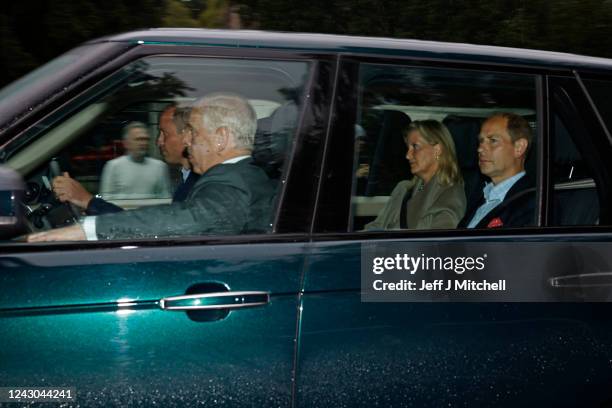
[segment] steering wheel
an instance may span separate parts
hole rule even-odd
[[[67,226],[76,223],[79,217],[79,210],[70,203],[63,203],[58,200],[53,191],[51,183],[54,178],[62,174],[59,164],[55,158],[53,158],[44,174],[41,176],[42,184],[35,181],[29,181],[26,185],[26,189],[23,202],[27,220],[26,225],[30,232],[34,232]]]

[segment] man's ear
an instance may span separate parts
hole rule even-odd
[[[514,145],[515,157],[519,157],[524,156],[527,150],[528,145],[528,141],[524,138],[520,138],[514,142]]]
[[[217,153],[221,152],[228,148],[230,141],[230,133],[228,127],[223,126],[216,129],[214,137],[214,148]]]

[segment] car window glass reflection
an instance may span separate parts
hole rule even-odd
[[[358,122],[355,126],[355,149],[353,169],[352,230],[379,230],[525,227],[535,225],[535,132],[537,123],[535,105],[535,78],[525,75],[506,75],[484,72],[368,64],[360,66],[360,103],[357,114]]]
[[[30,227],[32,231],[31,240],[81,240],[161,238],[218,234],[226,235],[268,233],[273,230],[275,208],[278,204],[279,185],[286,171],[286,157],[293,142],[303,101],[303,88],[309,72],[309,62],[226,60],[185,57],[152,57],[131,64],[91,90],[31,136],[34,144],[53,145],[46,156],[26,147],[12,155],[8,162],[26,174],[31,186],[37,185],[39,194],[30,198]],[[51,157],[60,171],[51,172],[48,164]],[[50,211],[38,211],[45,204]]]

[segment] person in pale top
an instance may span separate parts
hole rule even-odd
[[[105,165],[102,172],[99,194],[106,200],[119,199],[134,199],[165,198],[170,197],[170,183],[167,166],[163,161],[147,157],[150,138],[147,128],[142,122],[131,122],[123,128],[123,144],[126,151],[125,155],[109,161]]]
[[[399,182],[392,192],[390,198],[381,212],[374,221],[366,225],[366,230],[415,229],[454,229],[465,213],[466,201],[461,174],[458,167],[453,139],[445,125],[435,120],[413,121],[408,127],[405,138],[407,149],[406,158],[409,162],[411,171],[413,175],[412,179]]]
[[[187,236],[215,234],[231,234],[262,233],[270,231],[273,214],[273,200],[276,190],[276,183],[268,177],[264,170],[253,162],[252,156],[257,120],[254,109],[246,99],[235,94],[219,93],[200,98],[193,106],[183,137],[184,145],[194,173],[200,175],[184,201],[85,218],[81,224],[27,236],[29,242],[81,240],[98,240]]]
[[[172,198],[173,202],[178,201],[183,201],[199,176],[190,170],[191,166],[187,158],[182,133],[188,121],[191,108],[187,106],[178,106],[170,103],[159,115],[159,131],[156,143],[165,162],[171,165],[180,165],[180,175],[181,181],[176,187]],[[76,180],[67,173],[64,174],[53,179],[53,191],[61,202],[69,202],[85,210],[86,215],[98,215],[122,211],[122,208],[94,195],[88,191]]]

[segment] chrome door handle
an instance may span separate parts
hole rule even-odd
[[[576,288],[599,287],[608,287],[612,286],[612,272],[597,272],[591,273],[577,274],[553,277],[549,278],[550,285],[555,288]]]
[[[210,310],[247,308],[267,305],[270,301],[270,296],[268,292],[256,291],[237,291],[235,292],[218,292],[178,296],[164,298],[159,301],[159,305],[162,310],[175,311]]]

